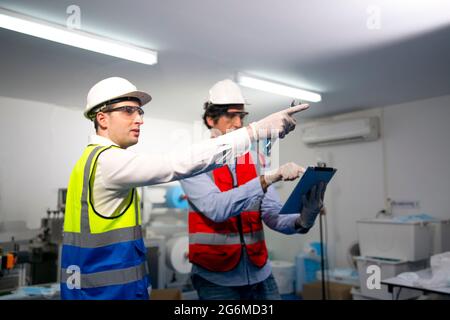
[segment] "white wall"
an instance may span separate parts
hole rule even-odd
[[[0,97],[0,108],[1,112],[0,123],[0,221],[15,220],[27,220],[28,227],[35,228],[40,226],[40,219],[45,216],[48,208],[52,210],[56,209],[58,188],[67,187],[68,180],[73,166],[79,157],[87,142],[87,136],[94,133],[93,124],[83,117],[81,108],[76,110],[30,101]],[[141,132],[140,143],[133,149],[142,152],[164,152],[180,141],[180,133],[192,130],[190,125],[182,122],[154,119],[146,115]]]
[[[328,211],[327,218],[330,265],[341,267],[347,266],[347,249],[357,238],[355,221],[361,218],[375,217],[376,213],[384,207],[386,197],[390,197],[394,200],[409,200],[420,201],[420,208],[416,210],[395,210],[394,215],[417,213],[424,213],[443,218],[450,218],[450,131],[449,127],[450,115],[450,95],[431,99],[349,114],[342,116],[373,115],[380,115],[382,126],[381,139],[373,142],[357,143],[325,147],[309,148],[302,143],[298,131],[283,140],[280,147],[281,153],[280,162],[295,161],[303,165],[315,164],[319,157],[339,170],[328,187],[325,200]],[[302,250],[306,242],[319,240],[319,228],[317,224],[307,235],[297,235],[288,237],[271,231],[267,231],[268,245],[276,259],[293,260],[293,256]],[[284,184],[279,190],[283,201],[287,198],[295,184]]]
[[[450,96],[414,102],[406,105],[400,105],[385,109],[386,142],[387,166],[387,181],[388,193],[393,199],[404,200],[420,200],[420,208],[411,212],[416,213],[425,212],[437,217],[450,218]]]

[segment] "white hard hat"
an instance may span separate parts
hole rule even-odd
[[[218,82],[212,86],[209,92],[209,97],[208,102],[212,104],[222,105],[225,104],[247,104],[242,94],[239,86],[231,80],[227,79]]]
[[[99,106],[108,101],[128,97],[135,98],[139,99],[141,106],[145,105],[152,99],[150,95],[144,92],[138,90],[132,83],[127,80],[123,78],[117,77],[111,77],[101,81],[97,83],[92,87],[88,93],[87,98],[87,102],[84,114],[85,118],[91,119],[88,115],[93,109]]]

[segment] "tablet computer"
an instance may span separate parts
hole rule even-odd
[[[302,209],[302,196],[307,194],[311,190],[314,185],[318,185],[320,182],[324,182],[326,186],[336,172],[336,168],[326,167],[308,167],[307,169],[285,203],[280,212],[280,214],[289,214],[300,213]]]

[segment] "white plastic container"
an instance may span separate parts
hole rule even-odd
[[[295,268],[293,263],[286,261],[276,260],[271,261],[273,275],[277,284],[278,288],[280,294],[293,294],[294,290]]]
[[[357,221],[357,229],[361,256],[394,259],[409,261],[415,261],[427,259],[433,254],[433,236],[431,224],[428,222],[418,222],[414,221],[408,222],[397,222],[390,219],[370,219]]]
[[[374,273],[368,273],[368,266],[375,265],[380,268],[380,275],[381,281],[388,278],[394,277],[403,272],[413,272],[427,267],[427,260],[411,262],[403,261],[391,261],[379,259],[363,257],[356,257],[360,284],[360,291],[363,296],[371,298],[387,300],[393,300],[393,298],[400,300],[411,299],[419,297],[422,293],[422,291],[402,288],[399,295],[399,288],[397,287],[393,288],[393,293],[389,293],[387,285],[381,285],[381,289],[369,289],[367,286],[367,278]]]
[[[432,230],[433,236],[433,255],[445,252],[450,251],[450,220],[442,220],[435,222],[430,222]]]

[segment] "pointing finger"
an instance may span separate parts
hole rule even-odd
[[[296,113],[300,112],[309,108],[309,104],[302,104],[292,107],[290,107],[284,110],[285,111],[286,111],[288,115],[292,115]]]

